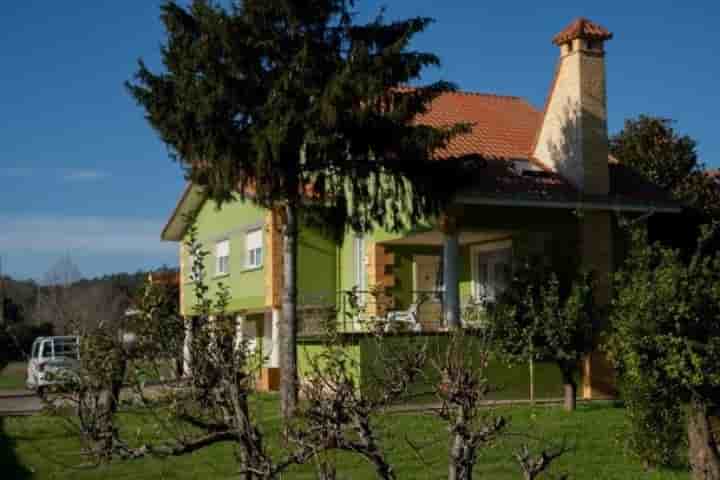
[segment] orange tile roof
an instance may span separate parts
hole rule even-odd
[[[476,154],[488,158],[515,159],[529,159],[532,145],[536,132],[539,128],[542,120],[542,114],[525,100],[519,97],[463,92],[450,92],[440,96],[432,101],[429,112],[417,118],[419,123],[437,127],[451,125],[455,123],[470,123],[472,131],[454,138],[445,150],[438,152],[438,158],[445,158]]]
[[[608,40],[612,38],[613,34],[605,28],[585,18],[581,17],[573,21],[569,26],[564,29],[553,38],[553,43],[558,46],[569,41],[579,38],[594,40]]]

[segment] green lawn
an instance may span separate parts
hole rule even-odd
[[[26,381],[27,363],[23,362],[11,362],[2,370],[0,370],[0,390],[8,389],[13,390],[22,389],[26,388]],[[159,364],[161,369],[148,369],[146,373],[146,380],[155,382],[168,380],[174,377],[173,365],[169,362]]]
[[[11,362],[4,369],[0,371],[0,390],[5,389],[25,389],[26,371],[27,364],[24,362]]]
[[[521,478],[511,458],[512,450],[529,434],[536,438],[565,439],[576,448],[558,461],[555,472],[569,472],[574,479],[688,479],[685,471],[666,471],[645,473],[638,462],[625,455],[616,439],[622,423],[623,410],[607,404],[581,405],[576,413],[568,414],[556,407],[504,407],[502,411],[510,417],[510,434],[492,448],[482,452],[476,469],[477,478],[506,479]],[[97,468],[79,467],[83,460],[78,454],[78,443],[63,427],[59,420],[45,417],[6,418],[0,426],[0,477],[4,479],[156,479],[218,479],[233,478],[234,464],[232,446],[217,445],[187,457],[168,459],[147,459],[115,463],[109,466]],[[400,479],[445,478],[447,443],[443,423],[433,416],[425,414],[393,414],[381,420],[383,440]],[[264,427],[272,451],[278,455],[279,418],[277,414],[277,403],[274,397],[264,397],[261,405],[266,421]],[[341,455],[338,459],[341,466],[339,478],[356,479],[374,478],[370,467],[356,457]],[[149,418],[128,413],[123,415],[123,433],[127,439],[151,435],[154,423]],[[312,466],[293,469],[284,477],[294,479],[314,479]],[[421,450],[417,453],[408,444],[408,439]]]

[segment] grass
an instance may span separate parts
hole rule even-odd
[[[5,389],[9,389],[13,390],[20,389],[25,389],[26,371],[27,363],[23,362],[10,362],[0,373],[0,390]]]
[[[0,390],[17,390],[26,388],[26,382],[27,362],[10,362],[4,369],[0,371]],[[160,381],[173,378],[174,375],[173,366],[170,362],[160,363],[160,369],[148,369],[146,381]]]
[[[575,449],[557,461],[554,472],[566,472],[575,479],[689,479],[687,472],[669,470],[647,473],[637,460],[625,455],[617,439],[623,422],[623,410],[608,404],[580,405],[577,412],[569,414],[556,407],[505,407],[499,410],[510,418],[509,434],[494,446],[482,451],[476,469],[476,478],[516,479],[521,477],[512,459],[512,451],[530,435],[537,439],[567,440]],[[232,445],[217,445],[185,457],[166,459],[150,458],[112,464],[98,468],[78,467],[84,460],[78,455],[79,441],[67,432],[60,420],[47,417],[6,418],[0,426],[0,470],[2,478],[25,479],[104,479],[222,479],[234,477],[235,466]],[[447,453],[447,439],[443,423],[431,414],[389,414],[378,420],[384,445],[400,479],[446,479]],[[280,422],[276,397],[263,396],[256,406],[264,419],[263,429],[271,452],[276,456],[281,453],[279,438]],[[154,419],[135,413],[125,413],[122,417],[122,432],[125,438],[137,441],[153,435]],[[339,478],[362,479],[375,479],[371,468],[359,458],[343,454],[336,457],[340,466]],[[299,479],[315,479],[312,465],[292,469],[284,478]],[[408,440],[414,444],[418,452],[409,446]]]

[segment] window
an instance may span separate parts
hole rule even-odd
[[[262,266],[263,258],[263,240],[262,229],[257,229],[246,232],[246,268],[258,268]]]
[[[54,357],[78,358],[78,345],[77,338],[59,338],[55,339],[54,346]]]
[[[215,275],[224,275],[229,274],[230,245],[229,240],[225,239],[216,243],[215,250],[216,265],[215,270]]]
[[[506,290],[510,283],[512,274],[511,263],[512,254],[509,242],[504,242],[499,244],[484,245],[478,246],[472,249],[473,291],[473,296],[476,300],[483,301],[495,301]]]
[[[41,355],[39,355],[43,358],[52,358],[53,354],[52,347],[52,342],[51,340],[47,340],[41,343]]]

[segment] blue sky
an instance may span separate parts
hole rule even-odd
[[[157,69],[163,30],[158,17],[160,0],[78,0],[71,2],[28,0],[7,3],[0,18],[0,167],[0,251],[6,271],[19,278],[39,278],[60,257],[69,252],[85,276],[177,264],[177,246],[160,242],[159,233],[184,184],[179,166],[169,159],[166,149],[143,119],[143,114],[125,92],[122,81],[130,79],[140,56]],[[616,33],[607,48],[608,95],[611,133],[620,128],[624,119],[643,112],[677,119],[677,129],[698,139],[702,161],[711,166],[720,166],[720,137],[717,133],[717,116],[720,106],[717,84],[720,74],[716,38],[720,12],[720,2],[656,0],[652,2],[605,1],[499,2],[416,0],[357,1],[361,20],[386,5],[389,19],[417,15],[434,17],[438,22],[415,42],[416,48],[436,52],[443,60],[442,68],[428,72],[427,80],[442,78],[455,82],[464,90],[523,96],[540,109],[543,105],[558,54],[549,39],[578,15],[587,16]]]

